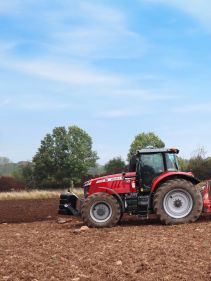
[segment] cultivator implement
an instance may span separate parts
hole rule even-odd
[[[208,180],[205,188],[203,192],[203,212],[207,213],[211,213],[211,180],[209,180],[209,182]]]

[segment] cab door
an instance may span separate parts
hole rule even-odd
[[[152,183],[157,176],[164,172],[164,158],[162,153],[156,153],[152,154],[141,154],[139,164],[137,168],[138,168],[137,175],[139,175],[139,179],[138,181],[139,187],[143,189],[145,191],[150,191]]]

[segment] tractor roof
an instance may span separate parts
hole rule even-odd
[[[156,148],[149,146],[151,147],[147,147],[143,149],[137,151],[137,155],[140,154],[149,154],[164,153],[173,153],[178,154],[179,152],[179,150],[175,148],[169,148],[171,149],[165,148]]]

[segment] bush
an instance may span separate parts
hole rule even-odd
[[[12,177],[11,177],[4,176],[0,177],[0,192],[15,191],[19,191],[25,189],[25,186],[23,182],[19,181]]]
[[[199,157],[192,158],[189,160],[189,164],[188,167],[190,171],[192,171],[195,176],[201,180],[206,180],[211,178],[211,158],[209,158],[203,159],[202,157],[198,156]]]

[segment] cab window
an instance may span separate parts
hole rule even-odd
[[[166,160],[167,170],[170,171],[178,171],[178,164],[177,159],[175,154],[171,154],[167,153],[166,156]]]
[[[145,154],[141,155],[140,167],[140,171],[141,177],[143,181],[144,185],[150,186],[155,177],[156,177],[164,171],[164,168],[163,157],[161,153],[157,153],[155,154]]]

